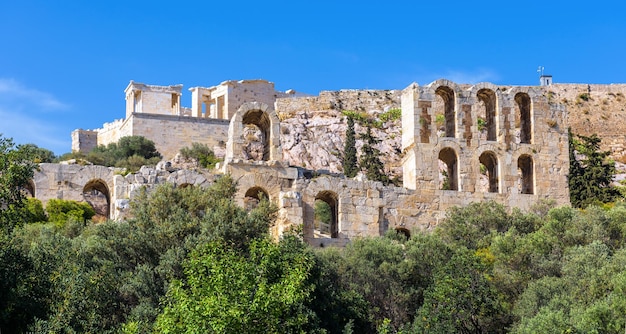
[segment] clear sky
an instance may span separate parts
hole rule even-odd
[[[155,85],[184,84],[183,106],[191,107],[189,87],[216,85],[225,80],[264,79],[274,82],[278,90],[293,90],[316,95],[322,90],[355,89],[403,89],[411,83],[426,84],[441,77],[460,83],[490,82],[507,85],[533,85],[538,83],[537,67],[544,66],[546,74],[552,74],[556,83],[626,83],[626,1],[489,1],[259,1],[56,1],[0,0],[0,132],[20,143],[33,143],[59,154],[71,151],[71,131],[77,128],[94,129],[125,115],[124,90],[130,80]]]

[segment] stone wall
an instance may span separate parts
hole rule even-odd
[[[96,147],[97,147],[98,143],[98,131],[94,130],[86,130],[78,129],[73,131],[71,135],[72,137],[72,152],[87,152],[91,150]]]
[[[132,136],[132,128],[128,119],[119,119],[109,123],[104,123],[102,129],[95,130],[98,131],[98,145],[103,145],[105,146],[111,143],[117,143],[119,139],[125,136]]]
[[[228,137],[228,127],[229,123],[225,120],[196,118],[180,116],[145,114],[133,114],[128,121],[132,130],[132,135],[141,135],[153,141],[157,149],[163,156],[167,160],[171,160],[179,151],[183,147],[190,147],[193,142],[205,144],[212,148],[216,153],[224,151]]]
[[[448,208],[491,199],[510,208],[526,209],[541,199],[553,199],[559,204],[569,204],[567,181],[568,167],[567,112],[544,88],[496,86],[492,84],[458,85],[447,80],[438,80],[426,86],[413,84],[402,91],[347,90],[336,92],[322,92],[318,97],[301,97],[273,91],[273,84],[263,81],[224,82],[217,87],[193,90],[199,94],[222,96],[229,101],[229,120],[134,112],[124,120],[105,126],[112,133],[144,136],[153,141],[166,159],[171,159],[180,148],[198,141],[225,153],[226,159],[219,172],[231,174],[240,184],[236,199],[241,204],[253,203],[259,191],[279,206],[278,223],[271,230],[277,236],[294,227],[302,227],[305,238],[312,245],[341,245],[356,237],[380,235],[391,228],[407,232],[431,229],[443,219]],[[144,168],[141,172],[123,177],[107,170],[72,167],[45,167],[34,188],[45,187],[47,196],[63,196],[93,184],[94,179],[102,180],[100,189],[110,189],[111,217],[124,217],[124,203],[141,187],[167,182],[179,185],[183,183],[202,185],[210,184],[210,177],[181,170],[169,172]],[[345,129],[343,110],[362,112],[377,120],[384,112],[401,107],[401,120],[389,120],[375,130],[375,135],[383,141],[379,146],[388,170],[395,165],[402,170],[395,175],[403,177],[403,187],[388,186],[361,178],[347,179],[338,173]],[[243,158],[244,127],[251,124],[264,133],[263,144],[267,152],[261,162]],[[328,231],[315,225],[315,201],[326,202],[334,214]],[[143,93],[128,95],[137,102]],[[81,179],[75,179],[76,172],[86,175]],[[240,106],[230,115],[233,105]],[[357,133],[365,130],[357,125]]]

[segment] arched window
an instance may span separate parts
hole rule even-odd
[[[315,217],[314,218],[314,233],[321,237],[326,237],[337,238],[339,230],[338,221],[338,199],[335,193],[328,191],[322,191],[316,196],[314,206]]]
[[[26,197],[35,197],[35,188],[33,180],[29,180],[26,184],[21,187],[21,190]]]
[[[87,203],[89,203],[94,209],[97,214],[91,219],[95,221],[110,219],[110,199],[111,201],[110,193],[108,187],[104,181],[100,179],[90,180],[84,187],[83,190],[83,197]]]
[[[492,152],[483,152],[479,158],[481,173],[487,176],[487,192],[498,193],[499,191],[498,166],[498,160],[496,155]]]
[[[532,137],[532,125],[531,104],[531,100],[528,94],[524,93],[519,93],[515,95],[516,109],[515,122],[516,120],[516,127],[519,127],[519,143],[531,143]]]
[[[480,103],[481,108],[478,115],[478,124],[479,131],[486,131],[486,140],[491,141],[497,141],[497,128],[496,121],[497,123],[496,106],[496,95],[494,91],[489,89],[484,88],[477,91],[477,96]]]
[[[458,165],[456,152],[451,148],[448,147],[443,149],[439,153],[439,161],[443,164],[440,164],[439,171],[439,180],[440,184],[439,189],[446,190],[459,190],[458,185]]]
[[[269,196],[267,192],[263,188],[259,187],[252,187],[246,191],[244,201],[244,208],[249,211],[257,207],[260,201],[264,199],[269,200]]]
[[[408,229],[400,227],[399,227],[395,229],[398,234],[405,236],[407,240],[410,239],[411,235],[410,231]]]
[[[260,110],[250,110],[243,115],[243,138],[244,142],[243,149],[243,154],[245,159],[259,161],[265,161],[269,160],[270,154],[270,147],[269,142],[271,127],[270,120],[267,114]]]
[[[518,169],[521,175],[520,182],[521,180],[521,194],[534,194],[534,165],[532,157],[528,155],[521,155],[518,160]]]
[[[440,86],[435,91],[437,98],[435,104],[435,121],[439,131],[443,131],[445,137],[455,137],[456,129],[455,104],[455,98],[453,90],[446,86]]]

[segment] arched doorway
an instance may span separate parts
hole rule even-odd
[[[21,187],[21,190],[23,194],[27,197],[35,197],[35,186],[33,180],[29,180],[26,184]]]
[[[330,191],[322,191],[315,196],[314,211],[314,234],[319,237],[324,237],[337,238],[339,230],[338,221],[338,199],[336,194]]]
[[[99,179],[89,181],[84,187],[83,190],[83,197],[85,201],[91,205],[95,209],[96,214],[91,220],[98,221],[102,221],[110,218],[110,199],[111,201],[110,193],[108,187],[104,181]]]
[[[458,183],[458,164],[456,152],[451,148],[447,147],[442,149],[439,153],[438,159],[442,163],[439,166],[439,189],[444,190],[459,190]]]
[[[454,91],[450,87],[444,86],[440,86],[435,91],[436,97],[435,106],[435,121],[438,131],[442,131],[445,137],[455,137],[456,130],[455,99]]]
[[[400,227],[399,227],[395,229],[396,231],[399,235],[403,235],[407,240],[410,239],[411,235],[410,231],[408,229]]]
[[[477,91],[477,98],[478,98],[480,107],[478,115],[477,124],[479,131],[486,131],[486,140],[491,141],[497,141],[497,127],[496,123],[497,119],[496,110],[496,95],[494,91],[490,89],[484,88]]]
[[[244,208],[248,211],[252,210],[257,207],[261,200],[269,200],[269,196],[266,190],[260,187],[256,186],[251,188],[246,191],[244,198]]]
[[[496,154],[490,151],[482,153],[479,158],[481,173],[482,174],[487,176],[487,191],[493,193],[499,193],[499,179],[498,177],[499,173],[498,160]]]
[[[270,158],[270,148],[269,141],[271,129],[270,119],[266,113],[260,110],[250,110],[244,114],[242,119],[243,127],[243,132],[242,134],[244,142],[243,147],[243,154],[245,159],[259,161],[268,161]]]
[[[532,157],[528,155],[521,155],[518,159],[518,169],[520,172],[521,194],[534,194],[534,165]]]
[[[531,143],[532,139],[532,125],[531,104],[531,100],[529,95],[525,93],[517,93],[514,98],[516,103],[515,124],[519,129],[519,143]]]

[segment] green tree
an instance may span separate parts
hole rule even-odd
[[[354,119],[348,115],[347,119],[346,136],[344,147],[342,164],[343,172],[347,178],[351,178],[355,177],[359,171],[357,166],[358,162],[357,157],[356,143],[355,130]]]
[[[606,151],[600,151],[600,147],[601,139],[596,135],[586,136],[578,135],[579,140],[574,139],[570,130],[569,135],[569,142],[570,170],[568,180],[570,191],[570,201],[574,207],[583,208],[593,203],[606,203],[614,201],[619,194],[618,190],[612,186],[613,177],[615,173],[615,165],[613,161],[607,160],[610,152]],[[576,158],[576,152],[582,157],[579,162]]]
[[[195,159],[201,167],[210,169],[214,168],[217,163],[222,160],[217,158],[212,150],[207,146],[209,145],[193,142],[191,148],[185,147],[180,149],[181,155],[186,159]]]
[[[424,302],[415,317],[413,332],[420,333],[504,333],[507,324],[505,320],[505,310],[502,304],[502,296],[492,284],[487,274],[488,270],[480,259],[468,250],[460,249],[452,256],[448,262],[439,268],[434,275],[434,282],[425,293]]]
[[[388,176],[384,173],[384,165],[380,159],[381,153],[375,146],[380,142],[372,133],[369,123],[364,134],[360,134],[360,139],[364,141],[362,148],[362,151],[360,163],[360,168],[365,170],[368,180],[379,181],[385,184],[389,184],[390,181]]]
[[[23,188],[33,177],[36,165],[32,160],[28,150],[22,150],[16,149],[12,139],[3,137],[0,133],[0,225],[4,232],[8,232],[16,225],[20,224],[22,218],[20,213],[25,204],[24,200],[25,196]]]
[[[314,315],[306,306],[306,301],[312,290],[313,286],[307,283],[313,260],[312,253],[300,245],[294,252],[294,242],[283,240],[276,244],[266,239],[251,242],[249,254],[242,254],[240,250],[234,249],[223,243],[217,242],[208,243],[195,249],[185,263],[185,281],[173,281],[168,293],[168,304],[157,320],[156,328],[159,332],[170,333],[185,333],[192,332],[215,333],[277,333],[304,332]]]
[[[156,149],[154,142],[141,136],[127,136],[122,138],[116,143],[111,143],[106,146],[102,145],[95,148],[86,154],[80,153],[74,153],[60,157],[64,159],[70,158],[85,159],[96,165],[111,166],[126,168],[132,172],[137,171],[142,165],[154,165],[160,161],[161,155]]]
[[[20,151],[24,151],[24,154],[29,157],[35,163],[50,163],[54,162],[56,158],[55,154],[51,151],[45,148],[41,148],[34,144],[21,144],[23,145],[18,145],[17,149]]]
[[[46,206],[46,211],[49,217],[49,221],[60,227],[64,226],[70,219],[84,223],[95,215],[95,211],[88,203],[69,200],[55,199],[50,199]]]

